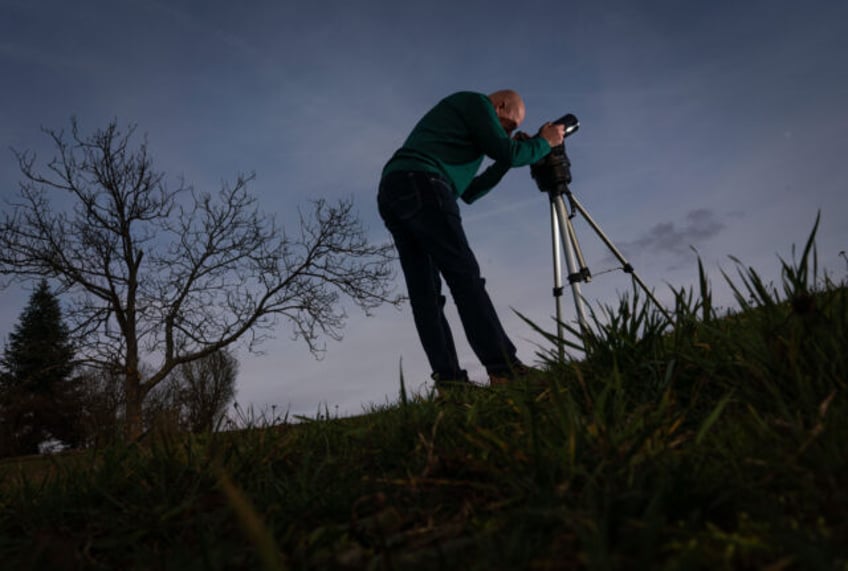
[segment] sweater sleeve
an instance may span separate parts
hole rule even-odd
[[[550,146],[546,140],[540,137],[535,137],[522,141],[514,140],[507,135],[500,123],[491,105],[480,105],[474,107],[469,116],[469,120],[474,144],[487,156],[493,159],[498,163],[503,163],[509,167],[514,167],[528,165],[538,161],[550,152]]]
[[[471,204],[489,192],[503,177],[511,167],[509,164],[501,162],[495,162],[488,167],[484,172],[475,177],[460,198],[467,204]]]

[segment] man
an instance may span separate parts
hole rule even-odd
[[[499,320],[462,227],[457,198],[469,204],[483,196],[496,185],[510,168],[535,163],[563,141],[564,126],[546,123],[533,138],[521,132],[510,138],[526,116],[523,100],[514,90],[503,90],[487,95],[471,92],[455,93],[442,100],[419,121],[401,148],[393,155],[384,168],[378,194],[379,211],[394,239],[405,278],[416,327],[438,388],[455,383],[468,383],[467,372],[460,368],[452,334],[443,312],[446,300],[441,291],[441,276],[445,279],[456,304],[462,324],[471,347],[487,371],[492,385],[503,384],[527,371]],[[483,172],[476,175],[485,155],[495,162]]]

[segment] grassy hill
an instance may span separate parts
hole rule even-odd
[[[816,274],[812,235],[798,261],[784,264],[783,283],[772,287],[743,266],[733,282],[739,306],[732,314],[718,314],[702,270],[700,291],[679,291],[671,324],[636,295],[596,312],[584,355],[560,361],[553,336],[543,372],[524,383],[501,389],[459,391],[441,396],[407,394],[401,378],[399,401],[354,418],[319,418],[294,425],[259,422],[238,432],[197,435],[157,434],[144,443],[45,459],[0,463],[0,560],[4,569],[768,569],[848,569],[848,289]]]

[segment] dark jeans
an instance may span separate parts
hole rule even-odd
[[[457,201],[448,182],[438,175],[421,172],[398,172],[388,174],[381,182],[378,195],[379,211],[395,242],[406,282],[416,328],[436,379],[462,379],[466,372],[460,369],[452,334],[443,312],[446,300],[442,293],[441,274],[449,287],[470,345],[489,374],[505,374],[517,363],[516,350],[502,327],[488,294],[477,262],[463,230]]]

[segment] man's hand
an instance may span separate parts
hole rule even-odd
[[[555,124],[548,122],[543,125],[540,129],[538,135],[546,140],[552,148],[563,143],[565,131],[565,126],[560,124]]]

